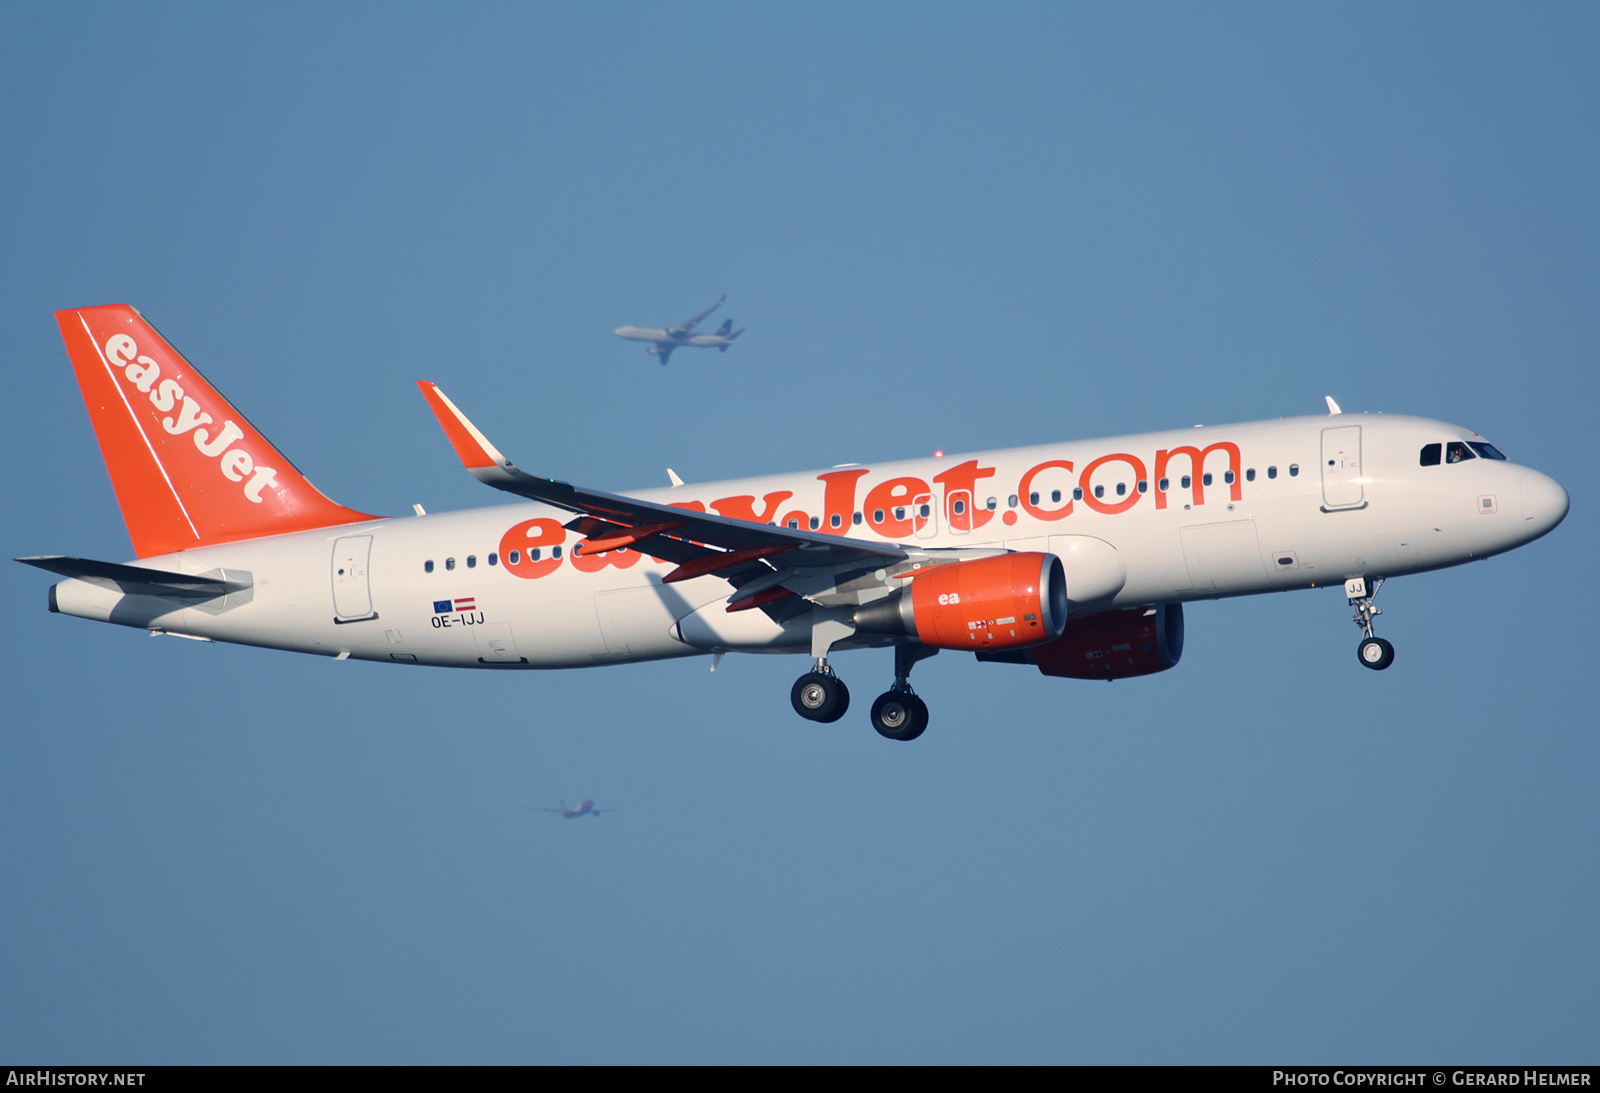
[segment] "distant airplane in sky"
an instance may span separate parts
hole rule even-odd
[[[627,326],[617,328],[614,333],[624,339],[654,343],[647,352],[658,357],[661,365],[666,365],[672,353],[679,347],[715,347],[724,352],[744,332],[744,328],[733,332],[731,319],[725,321],[715,334],[692,335],[693,328],[725,303],[725,294],[718,302],[682,324],[664,329]]]
[[[574,819],[589,815],[597,817],[601,815],[601,811],[594,807],[595,803],[592,799],[588,799],[575,806],[569,806],[562,800],[559,808],[539,808],[535,810],[559,815],[565,819]]]
[[[294,650],[333,658],[497,671],[598,666],[686,656],[787,652],[811,658],[789,695],[795,712],[813,723],[838,721],[851,702],[832,660],[847,648],[893,650],[893,684],[871,704],[871,725],[889,740],[914,740],[928,725],[928,708],[908,684],[913,665],[943,649],[1070,679],[1121,680],[1173,669],[1184,651],[1184,603],[1317,587],[1341,588],[1362,633],[1356,656],[1366,670],[1390,667],[1394,646],[1374,634],[1375,596],[1386,579],[1483,560],[1540,538],[1566,518],[1570,498],[1554,478],[1513,462],[1473,430],[1445,422],[1403,415],[1329,414],[1148,433],[611,494],[519,469],[431,382],[418,385],[466,470],[520,504],[403,518],[378,518],[337,504],[318,490],[130,306],[62,310],[56,314],[137,558],[123,563],[56,555],[20,559],[62,577],[48,592],[48,610],[174,636]],[[1495,646],[1487,639],[1455,650],[1491,672]],[[1226,662],[1248,692],[1252,650],[1231,649]],[[533,414],[602,413],[602,406],[537,408]],[[1464,592],[1493,598],[1497,585],[1482,578]],[[1343,683],[1343,701],[1382,702]]]

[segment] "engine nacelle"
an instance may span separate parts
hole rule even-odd
[[[1184,617],[1181,603],[1104,612],[1070,623],[1057,640],[1028,649],[976,654],[980,660],[1036,664],[1044,675],[1083,679],[1117,679],[1152,674],[1174,667],[1181,658],[1184,639]]]
[[[857,608],[854,625],[859,632],[910,636],[925,645],[943,649],[994,650],[1019,649],[1052,641],[1062,634],[1068,606],[1064,573],[1059,557],[1049,553],[1021,552],[931,566],[908,577],[911,587]]]

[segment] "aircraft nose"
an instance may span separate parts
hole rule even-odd
[[[1570,505],[1569,496],[1563,487],[1552,478],[1538,471],[1529,469],[1523,476],[1520,483],[1520,492],[1525,520],[1534,537],[1541,536],[1559,525],[1568,513]]]

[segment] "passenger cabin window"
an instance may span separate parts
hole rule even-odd
[[[426,560],[424,564],[424,569],[425,573],[432,573],[434,570],[434,562],[431,560]]]
[[[558,545],[552,548],[552,559],[560,559],[562,555],[562,547]]]
[[[1224,479],[1225,484],[1233,485],[1234,484],[1236,477],[1233,471],[1232,470],[1225,472]]]
[[[1018,495],[1009,495],[1007,503],[1009,508],[1014,508],[1018,507],[1019,499]]]
[[[1052,503],[1059,503],[1061,499],[1061,491],[1058,489],[1051,492],[1051,499]]]
[[[455,559],[452,557],[448,557],[445,561],[445,568],[448,572],[454,570],[455,566]]]
[[[1140,479],[1137,484],[1137,489],[1140,494],[1147,493],[1149,484],[1148,480]]]
[[[852,522],[855,525],[860,525],[863,521],[863,515],[860,511],[853,513]]]
[[[1103,498],[1104,494],[1104,485],[1096,485],[1093,490],[1095,498]]]
[[[797,530],[799,526],[798,518],[792,518],[787,521],[787,527],[793,530]]]
[[[997,498],[993,497],[989,497],[986,501],[986,507],[988,511],[992,512],[997,509]]]
[[[1492,460],[1506,461],[1507,457],[1492,445],[1484,442],[1468,442],[1470,447],[1481,457]]]
[[[1202,475],[1202,481],[1203,485],[1209,487],[1213,481],[1213,475],[1208,472]]]
[[[1073,497],[1075,501],[1082,501],[1084,494],[1082,487],[1076,487],[1073,491]]]
[[[820,517],[811,517],[809,521],[809,528],[812,530],[818,530],[820,526]]]
[[[1256,472],[1254,468],[1249,468],[1246,472],[1246,481],[1254,482],[1256,478]]]
[[[1118,496],[1124,496],[1126,493],[1126,483],[1119,482],[1116,486],[1116,492]]]
[[[842,526],[842,518],[841,514],[835,513],[830,515],[829,522],[831,527],[837,529]]]
[[[965,513],[966,506],[964,500],[960,499],[956,499],[952,504],[952,510],[955,515],[961,515]]]
[[[885,518],[884,511],[880,508],[874,510],[872,521],[875,524],[879,524],[883,523]]]
[[[1040,495],[1036,490],[1029,493],[1029,503],[1035,505],[1039,504]]]
[[[497,552],[491,552],[487,557],[488,565],[493,567],[498,565],[498,557]]]
[[[1158,491],[1164,493],[1169,491],[1170,487],[1170,480],[1164,476],[1158,483]]]
[[[1276,466],[1269,466],[1267,472],[1267,476],[1269,480],[1277,478],[1277,470]]]
[[[1298,464],[1291,464],[1289,467],[1289,474],[1292,478],[1298,476],[1300,468],[1299,468]]]
[[[1423,446],[1420,452],[1420,466],[1436,466],[1441,464],[1442,458],[1442,443],[1434,443]]]
[[[1460,463],[1477,457],[1466,444],[1460,441],[1447,443],[1445,450],[1445,461],[1449,464]]]
[[[515,566],[520,563],[521,555],[520,550],[514,549],[508,553],[508,564]]]
[[[1192,476],[1186,475],[1180,479],[1181,488],[1186,489],[1191,488],[1192,480]]]
[[[477,560],[476,556],[468,556],[466,560],[467,568],[475,568],[477,564]]]

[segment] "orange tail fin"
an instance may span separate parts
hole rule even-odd
[[[328,500],[130,306],[107,306],[57,311],[56,316],[137,556],[142,558],[199,546],[375,519]]]

